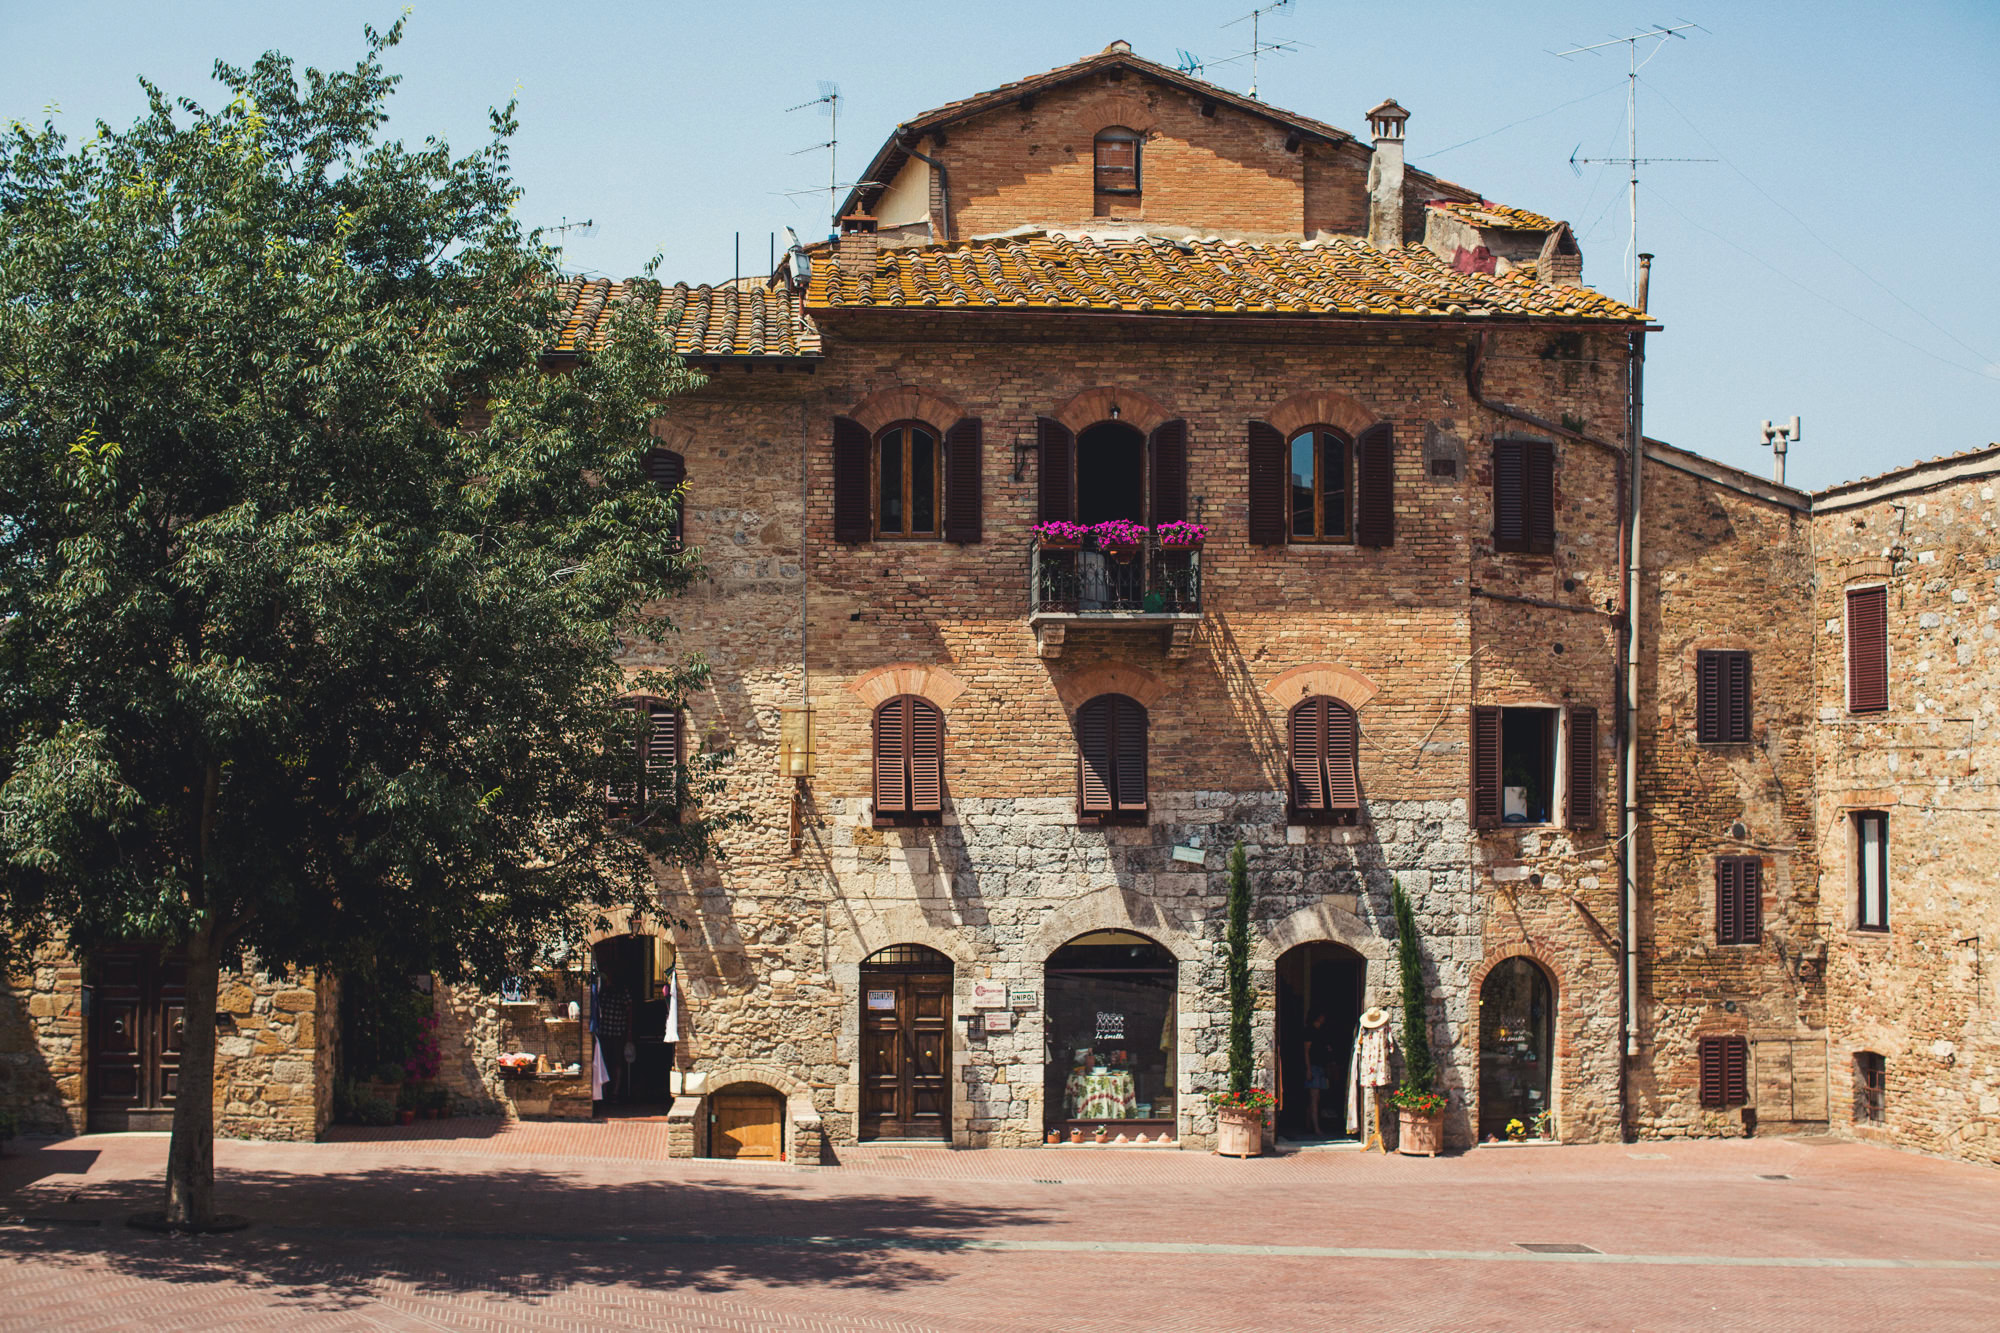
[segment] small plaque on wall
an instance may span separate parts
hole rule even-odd
[[[971,984],[971,995],[973,1007],[977,1009],[1003,1009],[1007,1007],[1007,987],[1004,982],[975,980]]]
[[[1037,992],[1032,988],[1010,988],[1008,992],[1008,1004],[1010,1008],[1035,1008],[1037,1003]]]
[[[896,1007],[895,992],[891,990],[869,990],[867,994],[867,1009],[872,1010],[880,1010],[893,1011]]]
[[[989,1032],[1005,1032],[1011,1030],[1013,1016],[1011,1012],[1003,1010],[984,1013],[984,1029]]]

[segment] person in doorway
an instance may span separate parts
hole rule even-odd
[[[1334,1043],[1332,1027],[1327,1014],[1323,1010],[1314,1014],[1309,1021],[1304,1043],[1305,1066],[1307,1071],[1308,1120],[1315,1138],[1329,1137],[1322,1123],[1321,1112],[1323,1093],[1331,1087],[1330,1075],[1334,1054]]]

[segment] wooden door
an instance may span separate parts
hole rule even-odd
[[[950,1032],[952,976],[950,972],[865,970],[862,974],[862,1138],[908,1138],[948,1140],[950,1133]]]
[[[753,1160],[780,1160],[783,1155],[782,1119],[784,1106],[783,1099],[775,1093],[751,1092],[723,1092],[712,1095],[711,1153],[715,1158]]]
[[[164,1127],[169,1124],[177,1090],[185,997],[185,964],[148,949],[105,950],[91,959],[92,997],[89,1025],[90,1115],[96,1126],[106,1129]]]

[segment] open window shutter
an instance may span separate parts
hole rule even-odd
[[[650,804],[664,803],[677,809],[675,770],[682,760],[682,715],[680,710],[662,705],[651,705],[646,730],[642,738],[645,799]]]
[[[1705,743],[1718,743],[1724,738],[1724,709],[1722,699],[1725,686],[1726,671],[1719,652],[1702,651],[1697,653],[1697,725],[1698,741]]]
[[[1717,944],[1725,945],[1738,943],[1739,858],[1723,856],[1714,859]]]
[[[910,697],[904,696],[889,700],[875,712],[875,809],[878,814],[906,814],[911,810],[908,770],[910,726]]]
[[[650,449],[643,463],[648,480],[665,492],[672,493],[686,481],[686,465],[684,457],[676,452],[660,448]],[[683,494],[679,499],[670,532],[673,537],[680,538],[684,532],[687,496]]]
[[[904,699],[911,709],[908,717],[909,807],[912,813],[933,814],[942,812],[942,714],[935,705],[924,699],[911,697]]]
[[[1574,706],[1569,709],[1569,748],[1567,758],[1567,823],[1571,829],[1585,830],[1596,827],[1599,817],[1597,711],[1594,707]]]
[[[1062,423],[1049,418],[1039,418],[1037,423],[1039,514],[1040,521],[1073,520],[1074,502],[1072,493],[1074,436]]]
[[[1315,697],[1301,702],[1290,712],[1292,801],[1295,809],[1302,811],[1325,811],[1328,807],[1325,755],[1325,722],[1326,700]]]
[[[1324,738],[1323,748],[1328,806],[1334,810],[1358,810],[1360,805],[1358,787],[1358,719],[1353,710],[1338,700],[1323,700]]]
[[[946,497],[944,535],[947,541],[964,544],[981,542],[983,534],[983,474],[982,424],[979,418],[964,418],[946,432]]]
[[[1362,546],[1385,547],[1394,544],[1394,451],[1393,428],[1389,422],[1380,422],[1362,431],[1357,441],[1355,534],[1357,543]]]
[[[1117,809],[1122,812],[1142,811],[1147,808],[1147,715],[1143,707],[1129,697],[1117,696],[1114,700],[1115,797]]]
[[[1502,822],[1501,762],[1501,711],[1496,707],[1475,707],[1472,711],[1473,732],[1472,777],[1473,824],[1478,828],[1497,828]]]
[[[1269,424],[1254,420],[1248,423],[1248,541],[1258,545],[1284,545],[1286,538],[1286,487],[1285,442],[1281,433]]]
[[[1847,595],[1847,647],[1849,682],[1849,711],[1854,712],[1885,711],[1887,705],[1886,587],[1873,587],[1850,591]]]
[[[1177,419],[1162,424],[1154,430],[1150,439],[1152,459],[1152,521],[1155,525],[1167,522],[1185,521],[1187,514],[1187,476],[1186,421]]]
[[[1748,1102],[1747,1083],[1747,1040],[1741,1037],[1720,1038],[1723,1058],[1723,1104],[1728,1105],[1740,1105]]]
[[[607,783],[605,795],[608,814],[615,818],[629,819],[637,811],[641,798],[641,773],[643,769],[646,738],[637,715],[630,705],[620,705],[621,725],[631,728],[625,734],[629,739],[619,741],[616,746],[615,765],[619,773]]]
[[[1533,553],[1548,554],[1555,550],[1553,445],[1536,442],[1528,445],[1524,452],[1527,492],[1528,549]]]
[[[1714,1108],[1726,1105],[1725,1059],[1722,1049],[1725,1038],[1706,1037],[1700,1039],[1698,1046],[1699,1058],[1699,1100],[1703,1107]]]
[[[1511,552],[1527,550],[1527,521],[1525,511],[1525,471],[1522,442],[1496,439],[1493,444],[1494,522],[1495,551]]]
[[[1077,711],[1077,734],[1079,754],[1079,797],[1083,813],[1109,813],[1113,809],[1112,786],[1112,747],[1109,697],[1100,697],[1084,703]]]
[[[1724,654],[1722,677],[1722,735],[1727,741],[1741,743],[1750,741],[1750,674],[1751,656],[1746,650]]]
[[[835,417],[833,433],[833,496],[835,541],[860,544],[870,538],[872,527],[871,484],[871,439],[866,429],[857,422],[847,418]]]
[[[1753,857],[1738,858],[1739,868],[1737,879],[1738,899],[1738,942],[1749,944],[1758,943],[1761,939],[1761,859]]]

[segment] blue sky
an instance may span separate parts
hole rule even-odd
[[[1375,4],[1298,0],[1263,32],[1308,44],[1261,67],[1264,100],[1363,133],[1365,108],[1390,95],[1410,109],[1409,152],[1415,163],[1502,201],[1571,220],[1584,242],[1587,281],[1622,296],[1628,223],[1620,168],[1571,169],[1568,158],[1623,152],[1624,50],[1560,60],[1548,52],[1686,18],[1706,28],[1660,52],[1640,75],[1641,155],[1722,159],[1643,168],[1640,247],[1656,254],[1652,309],[1666,328],[1649,346],[1647,433],[1763,474],[1771,467],[1757,429],[1762,418],[1802,415],[1805,436],[1790,456],[1789,481],[1815,487],[2000,439],[2000,334],[1983,247],[2000,209],[2000,15],[1993,0],[1916,0],[1900,5],[1679,1],[1666,9],[1616,0]],[[518,95],[523,123],[513,154],[530,223],[594,218],[597,234],[568,242],[571,266],[624,277],[659,252],[668,279],[726,280],[739,230],[746,271],[762,271],[770,232],[824,233],[825,193],[786,196],[826,181],[825,153],[792,154],[827,137],[827,120],[787,109],[833,79],[841,86],[842,179],[851,179],[894,124],[937,104],[1067,62],[1123,37],[1142,55],[1171,65],[1182,48],[1211,63],[1206,77],[1242,92],[1249,65],[1215,63],[1247,46],[1248,25],[1223,28],[1254,0],[1158,0],[1151,4],[686,4],[419,0],[391,67],[405,75],[390,131],[415,140],[433,132],[468,150],[481,139],[486,107]],[[210,104],[223,100],[208,74],[217,56],[244,63],[270,47],[321,67],[353,63],[363,22],[393,22],[396,3],[0,2],[0,117],[39,120],[50,103],[73,134],[100,118],[123,126],[142,110],[136,75]]]

